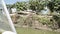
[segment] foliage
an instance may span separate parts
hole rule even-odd
[[[42,17],[37,21],[41,21],[39,22],[43,24],[50,25],[51,24],[50,19]]]
[[[51,24],[50,19],[51,18],[45,17],[40,17],[36,15],[33,15],[32,18],[34,20],[38,21],[38,22],[43,24],[44,25],[50,25]]]
[[[51,12],[57,11],[55,12],[59,12],[60,10],[60,0],[50,0],[52,1],[48,0],[43,0],[45,1],[41,0],[30,0],[27,2],[16,2],[15,4],[11,5],[10,5],[7,7],[14,8],[15,7],[18,11],[23,10],[25,10],[30,9],[35,11],[39,11],[39,12],[44,9],[45,5],[46,6],[50,9]]]
[[[14,8],[15,7],[18,11],[23,10],[23,11],[29,9],[33,10],[34,11],[39,12],[44,9],[45,6],[47,6],[50,10],[51,13],[55,12],[53,11],[60,13],[60,0],[50,0],[52,1],[47,0],[43,1],[44,0],[29,0],[29,2],[18,2],[11,6],[9,5],[10,8]],[[50,19],[46,17],[39,17],[35,15],[30,15],[33,17],[30,17],[30,16],[25,19],[23,16],[22,18],[20,17],[21,18],[17,21],[20,23],[24,24],[28,24],[29,26],[33,25],[31,24],[34,23],[34,21],[38,21],[40,23],[45,24],[49,26],[49,25],[53,28],[55,28],[57,25],[57,23],[60,28],[60,22],[59,24],[60,20],[60,19],[59,15],[55,15],[51,14],[53,17],[54,18]]]
[[[19,23],[17,24],[27,25],[31,27],[34,22],[35,24],[35,21],[38,21],[38,23],[42,23],[44,25],[48,25],[46,26],[52,25],[52,21],[51,23],[50,18],[46,17],[40,17],[37,15],[31,15],[27,17],[20,17],[17,22]]]
[[[49,3],[47,4],[48,8],[52,11],[51,12],[57,11],[56,12],[60,11],[60,0],[53,0],[49,1]]]
[[[41,0],[36,1],[38,0],[34,1],[36,0],[31,0],[27,2],[16,2],[15,4],[11,5],[11,8],[16,8],[19,12],[21,10],[25,10],[30,9],[36,11],[40,11],[44,9],[44,2],[39,1]],[[9,5],[9,7],[10,7],[10,6]]]
[[[30,5],[30,9],[33,10],[37,11],[35,10],[42,11],[40,10],[44,9],[44,5],[38,0],[39,1],[35,0],[37,1],[31,0],[29,2]]]
[[[54,1],[50,1],[47,6],[48,6],[49,10],[50,8],[51,13],[55,11],[55,12],[60,13],[60,0],[52,0]],[[60,20],[60,15],[56,14],[51,16],[53,16],[53,18],[52,19],[54,23],[52,24],[52,28],[55,29],[59,27],[60,29],[60,22],[59,24]]]
[[[18,3],[14,4],[16,8],[18,11],[22,10],[26,10],[27,9],[26,6],[26,2],[16,2]]]
[[[60,29],[60,15],[53,15],[53,18],[57,23]]]

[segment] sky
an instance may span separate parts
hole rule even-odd
[[[27,0],[4,0],[6,4],[13,4],[17,2],[18,1],[20,2],[25,1],[29,1]]]

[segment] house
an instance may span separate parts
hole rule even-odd
[[[50,10],[46,7],[44,7],[44,10],[41,10],[41,13],[44,14],[50,14]]]
[[[17,11],[16,8],[11,8],[13,14],[14,13]]]
[[[10,14],[15,13],[17,11],[16,8],[7,8]]]

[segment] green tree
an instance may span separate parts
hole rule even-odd
[[[29,2],[30,6],[30,9],[35,10],[36,12],[36,10],[40,11],[44,9],[44,7],[43,2],[42,4],[40,0],[30,0]]]
[[[23,10],[27,10],[26,3],[27,2],[18,2],[14,4],[15,6],[18,11]]]
[[[60,0],[51,0],[47,5],[51,12],[57,11],[56,12],[60,11]]]

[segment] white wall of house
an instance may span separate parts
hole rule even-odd
[[[16,8],[11,8],[13,14],[14,13],[17,11]]]
[[[44,10],[41,10],[41,13],[44,14],[50,14],[50,10],[46,7],[44,7]]]

